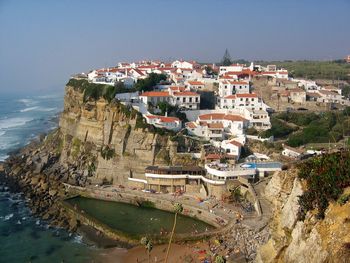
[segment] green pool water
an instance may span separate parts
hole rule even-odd
[[[170,212],[148,207],[141,207],[124,203],[99,200],[81,197],[72,198],[66,201],[74,206],[75,205],[89,215],[112,228],[135,237],[139,237],[147,234],[158,235],[162,229],[170,233],[174,220],[174,214]],[[178,215],[176,229],[176,233],[200,233],[214,228],[214,227],[206,223],[187,216]]]

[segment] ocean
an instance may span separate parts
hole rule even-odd
[[[21,194],[10,194],[5,187],[0,185],[0,263],[47,262],[71,262],[76,263],[85,262],[89,262],[96,249],[83,243],[81,237],[75,234],[70,234],[64,230],[56,228],[49,227],[47,223],[33,216],[28,208],[24,199]],[[0,99],[0,160],[2,161],[8,157],[8,153],[17,149],[23,146],[41,134],[45,133],[57,127],[57,118],[59,113],[63,107],[63,94],[47,94],[49,95],[27,96],[2,96]]]

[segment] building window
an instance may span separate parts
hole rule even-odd
[[[190,97],[189,100],[189,102],[192,102],[192,97]]]

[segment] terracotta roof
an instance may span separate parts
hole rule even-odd
[[[186,88],[182,86],[172,86],[169,88],[173,91],[185,91]]]
[[[146,115],[147,118],[152,119],[160,119],[162,123],[163,122],[169,123],[172,122],[178,122],[180,121],[179,118],[175,117],[158,116],[156,115]]]
[[[332,96],[336,95],[340,95],[336,92],[335,92],[327,90],[319,90],[319,93],[326,95],[334,95]]]
[[[222,123],[209,123],[208,126],[209,129],[223,129],[224,128]]]
[[[229,143],[238,147],[242,147],[243,145],[240,143],[234,140],[230,141]]]
[[[307,92],[306,95],[310,97],[320,97],[322,96],[318,93],[314,92]]]
[[[188,84],[193,85],[203,85],[205,84],[199,81],[188,81]]]
[[[211,119],[218,120],[223,120],[240,121],[246,121],[246,119],[238,115],[233,115],[229,114],[227,115],[223,113],[211,113],[209,114],[198,115],[200,116],[198,118],[201,120],[213,120]]]
[[[145,92],[141,94],[140,95],[140,96],[153,97],[166,97],[170,96],[168,92],[152,91],[148,91],[150,92]]]
[[[189,122],[185,124],[187,125],[186,126],[189,128],[193,129],[197,127],[195,123],[193,122]]]
[[[248,82],[240,81],[229,81],[230,84],[237,85],[249,85],[249,83]]]
[[[258,96],[254,93],[247,93],[243,94],[236,94],[235,93],[236,97],[241,98],[257,98]]]
[[[194,92],[186,91],[182,91],[184,92],[174,92],[174,96],[200,96],[200,95]]]
[[[305,92],[303,89],[297,88],[293,88],[295,89],[290,89],[289,92],[292,93],[296,93]]]

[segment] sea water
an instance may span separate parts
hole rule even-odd
[[[70,234],[64,230],[56,228],[49,227],[47,223],[33,216],[27,206],[24,198],[19,194],[12,194],[8,192],[5,186],[0,185],[0,263],[47,262],[74,262],[90,262],[95,249],[86,245],[81,242],[81,237],[74,234]],[[63,94],[47,94],[49,95],[27,96],[0,96],[0,160],[4,160],[8,157],[8,153],[17,149],[25,145],[35,138],[40,134],[45,133],[57,127],[57,117],[63,106]]]

